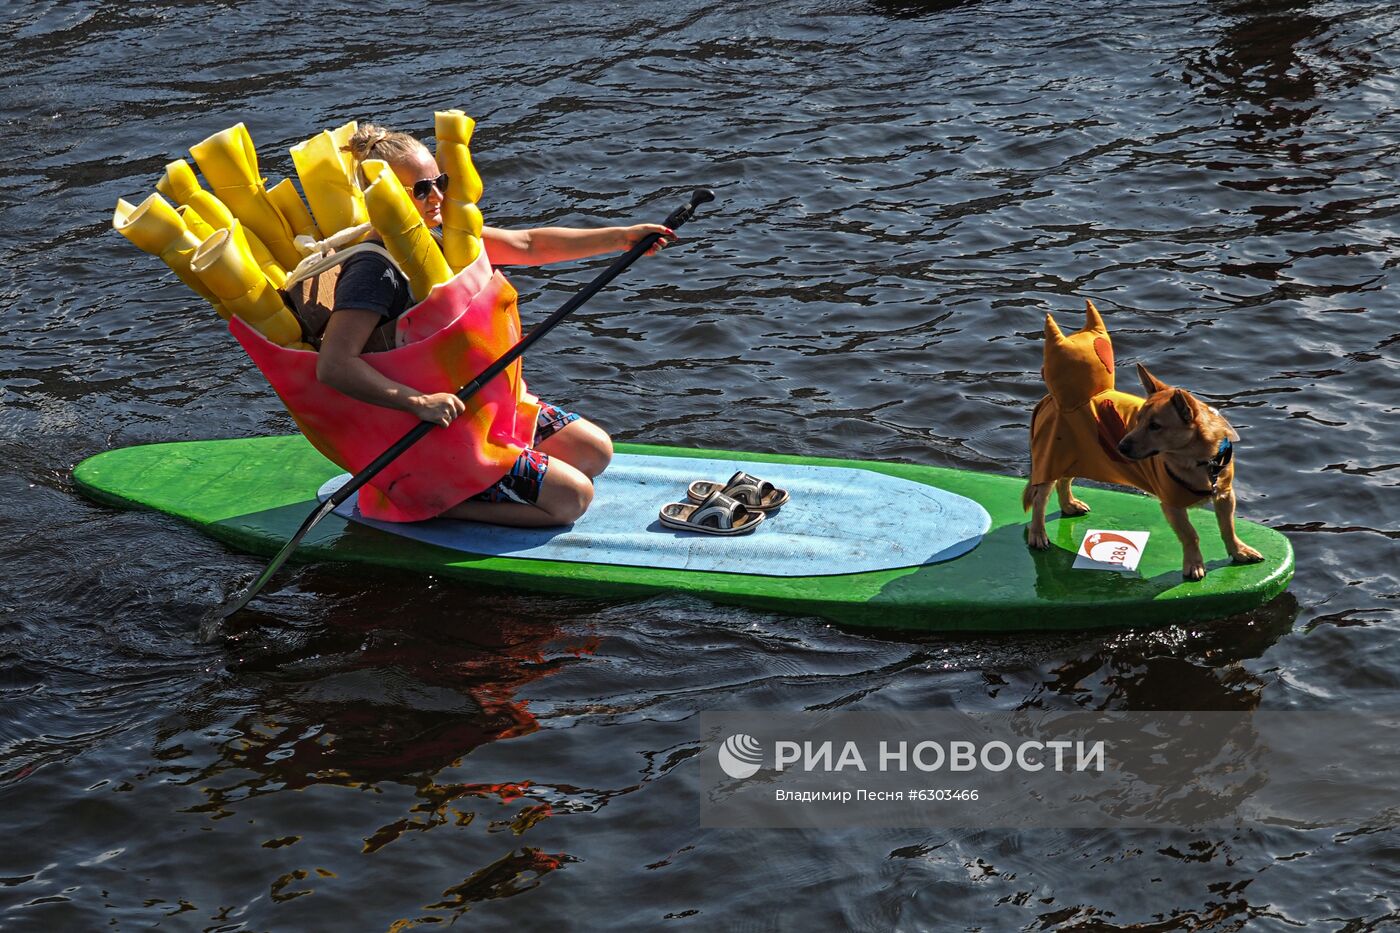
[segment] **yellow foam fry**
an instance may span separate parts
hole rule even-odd
[[[482,239],[483,218],[479,209],[476,204],[472,203],[464,206],[465,225],[468,236],[457,238],[465,240],[465,255],[461,257],[464,261],[463,267],[474,261],[484,247],[484,243]],[[444,231],[444,240],[447,232]]]
[[[113,219],[113,227],[143,250],[154,255],[159,255],[174,241],[183,237],[188,231],[183,221],[173,207],[158,194],[152,194],[138,205],[133,205],[120,198]]]
[[[291,179],[283,180],[268,190],[269,198],[287,222],[296,236],[308,236],[316,240],[321,239],[321,234],[310,213]]]
[[[265,264],[259,264],[273,287],[280,289],[284,288],[288,279],[288,272],[275,262],[271,261]]]
[[[284,308],[281,312],[254,325],[268,340],[280,346],[302,349],[308,348],[302,341],[303,334],[300,324],[290,312]]]
[[[449,172],[455,192],[460,199],[473,203],[479,202],[483,191],[482,181],[470,158],[470,143],[476,122],[459,109],[435,112],[435,133],[437,140],[440,166]],[[464,151],[465,158],[458,175],[454,175],[441,163],[445,145],[449,147],[461,145]]]
[[[442,252],[453,272],[459,272],[477,259],[483,247],[482,239],[448,221],[444,203],[443,234]]]
[[[482,250],[481,234],[482,218],[475,202],[481,193],[481,180],[472,163],[469,146],[475,122],[460,110],[435,112],[436,155],[439,165],[451,180],[442,204],[443,252],[454,273],[474,262]]]
[[[235,220],[234,216],[225,204],[209,192],[201,189],[193,194],[185,205],[195,212],[210,226],[215,229],[229,229]]]
[[[301,327],[236,234],[238,227],[236,222],[234,228],[218,230],[199,246],[191,260],[191,269],[217,298],[223,307],[257,329],[271,341],[283,346],[301,342]]]
[[[202,242],[191,265],[192,269],[219,300],[226,301],[242,297],[266,280],[256,263],[239,245],[229,229],[219,230]]]
[[[163,176],[157,183],[157,191],[169,198],[179,205],[187,204],[191,196],[201,188],[192,168],[185,160],[179,159],[166,164]]]
[[[214,300],[210,291],[191,270],[189,262],[190,256],[200,241],[187,227],[175,208],[157,193],[153,193],[137,206],[119,198],[113,217],[113,227],[142,250],[158,257],[168,265],[177,276],[199,294],[209,300]]]
[[[424,300],[434,286],[448,282],[454,274],[414,206],[409,194],[387,163],[381,160],[366,160],[361,167],[370,183],[365,192],[365,201],[371,221],[384,240],[386,249],[409,279],[411,293],[415,302]]]
[[[201,190],[192,195],[186,206],[198,214],[201,219],[216,230],[231,230],[277,288],[283,288],[287,278],[287,271],[274,257],[269,249],[255,233],[240,223],[228,207],[210,192]]]
[[[192,147],[190,151],[212,190],[242,223],[265,244],[279,265],[289,268],[299,263],[300,254],[294,245],[291,227],[271,202],[259,172],[256,151],[245,125],[240,123],[229,129],[213,135]]]
[[[368,219],[364,199],[352,176],[349,155],[342,152],[338,134],[348,139],[347,127],[352,134],[356,124],[350,123],[334,132],[325,131],[290,149],[292,159],[316,224],[326,237],[340,230],[365,223]]]
[[[260,242],[255,235],[240,223],[236,219],[228,229],[242,253],[251,257],[274,287],[280,289],[284,287],[288,276],[286,270],[282,269],[272,258],[265,245]]]
[[[484,220],[480,210],[475,203],[469,203],[465,205],[466,223],[466,227],[472,237],[479,239],[482,235]]]
[[[177,212],[191,233],[201,242],[214,233],[216,228],[207,223],[196,211],[186,203],[177,208]]]
[[[336,151],[340,156],[346,175],[352,182],[355,180],[353,172],[354,157],[349,152],[349,141],[357,130],[358,126],[357,121],[352,120],[337,128],[329,131]]]
[[[190,231],[201,243],[214,233],[216,228],[210,226],[188,203],[177,208],[177,212],[183,220]],[[219,315],[226,320],[230,317],[230,312],[221,305],[215,296],[211,293],[206,296]],[[187,265],[192,259],[195,249],[180,250]],[[201,281],[199,286],[204,287]]]
[[[208,300],[210,304],[223,320],[228,320],[231,314],[207,288],[198,278],[191,269],[190,275],[198,286],[197,290]],[[189,267],[198,248],[183,248],[177,251],[181,261],[185,267]]]

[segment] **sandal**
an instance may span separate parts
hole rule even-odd
[[[747,508],[740,502],[715,490],[699,504],[687,503],[671,503],[662,507],[659,514],[661,524],[672,529],[717,535],[736,535],[748,533],[765,519],[765,513]]]
[[[687,494],[692,502],[701,502],[717,491],[737,501],[748,509],[764,512],[780,508],[789,501],[789,494],[787,490],[776,487],[771,483],[740,471],[735,473],[723,487],[708,481],[697,481],[690,484]]]

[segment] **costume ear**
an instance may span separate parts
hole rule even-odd
[[[1188,424],[1194,421],[1195,415],[1189,396],[1182,389],[1178,389],[1173,392],[1171,399],[1172,404],[1176,412],[1183,422]]]
[[[1084,329],[1088,331],[1096,331],[1107,333],[1104,323],[1097,309],[1091,300],[1086,300],[1086,321]]]
[[[1064,337],[1059,327],[1051,315],[1047,313],[1045,328],[1045,339],[1058,342],[1063,342]]]
[[[1150,373],[1143,364],[1137,363],[1137,370],[1141,381],[1144,388],[1149,395],[1170,387],[1163,383]]]

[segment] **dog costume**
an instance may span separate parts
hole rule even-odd
[[[1086,324],[1082,330],[1066,338],[1050,314],[1046,316],[1043,377],[1049,393],[1034,409],[1031,427],[1031,478],[1023,499],[1023,508],[1031,507],[1031,485],[1054,482],[1062,478],[1082,478],[1132,486],[1157,497],[1166,506],[1185,508],[1205,499],[1211,492],[1192,489],[1171,475],[1160,455],[1132,461],[1117,450],[1120,442],[1132,428],[1145,399],[1114,389],[1114,352],[1103,320],[1092,302],[1086,300]]]

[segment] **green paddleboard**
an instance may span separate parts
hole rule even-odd
[[[914,465],[618,444],[619,462],[655,465],[694,457],[740,464],[751,473],[804,470],[822,480],[808,489],[830,489],[829,502],[810,491],[767,519],[744,545],[708,536],[678,535],[636,518],[631,550],[612,550],[577,534],[553,531],[522,547],[483,547],[476,553],[402,536],[408,525],[390,529],[328,515],[300,545],[293,559],[368,563],[477,582],[554,592],[625,597],[679,590],[719,602],[817,615],[850,625],[908,629],[991,631],[1128,627],[1217,618],[1258,607],[1285,591],[1293,571],[1292,548],[1283,534],[1240,520],[1238,535],[1265,556],[1261,564],[1231,565],[1208,510],[1192,510],[1209,571],[1203,582],[1182,581],[1180,547],[1153,499],[1133,493],[1081,488],[1092,514],[1049,521],[1052,549],[1033,553],[1025,544],[1026,515],[1020,506],[1024,478]],[[169,443],[112,450],[87,459],[73,470],[78,488],[99,502],[125,507],[142,507],[173,515],[238,549],[271,557],[287,542],[314,506],[320,488],[342,472],[298,436]],[[1088,529],[1150,532],[1136,575],[1070,567]],[[906,492],[890,502],[899,537],[851,541],[874,522],[869,505],[850,508],[841,491],[896,483]],[[638,513],[655,516],[655,501],[682,501],[685,487],[660,489],[651,470],[626,491]],[[491,526],[437,521],[434,526],[474,530],[475,541],[491,540]],[[973,534],[958,516],[958,500],[982,518]],[[725,480],[728,473],[693,479]]]

